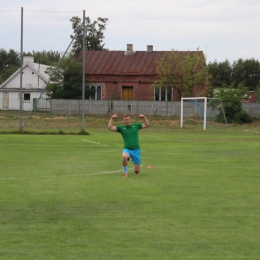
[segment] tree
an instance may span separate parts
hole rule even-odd
[[[19,53],[18,53],[12,49],[11,49],[8,51],[5,50],[1,48],[0,51],[0,84],[2,83],[8,78],[19,68],[20,62],[20,57]]]
[[[233,86],[224,89],[222,88],[217,91],[215,91],[215,93],[214,97],[216,98],[220,98],[222,101],[223,106],[227,123],[236,123],[238,124],[249,123],[253,122],[253,118],[242,108],[241,99],[248,95],[248,88],[244,87],[241,83],[235,90]],[[223,117],[223,115],[222,110],[216,117],[216,121],[219,122],[224,122]],[[214,104],[212,101],[212,104],[211,104],[214,110]]]
[[[209,75],[210,73],[211,77],[210,85],[214,88],[225,88],[226,86],[230,86],[232,82],[232,67],[229,61],[227,60],[223,62],[219,62],[215,60],[214,62],[210,62],[208,65]]]
[[[0,72],[0,84],[1,84],[7,80],[15,71],[18,71],[16,70],[20,68],[17,66],[9,66],[11,67],[6,67],[2,72],[1,74]]]
[[[58,68],[51,67],[47,69],[47,73],[51,78],[50,83],[46,86],[47,92],[49,97],[55,99],[82,99],[82,63],[76,61],[73,57],[73,53],[70,53],[64,58],[60,64],[60,67]],[[85,88],[85,99],[90,96],[93,89]]]
[[[3,50],[5,49],[0,49],[0,84],[4,82],[7,79],[20,67],[20,63],[21,57],[19,53],[11,49],[9,51]],[[23,56],[32,56],[34,57],[34,61],[42,64],[49,65],[53,65],[57,64],[61,57],[61,54],[57,51],[33,51],[31,52],[25,52],[24,51]]]
[[[154,83],[154,88],[164,88],[168,86],[174,87],[178,92],[181,97],[188,97],[193,96],[196,89],[200,89],[202,95],[206,95],[205,90],[208,86],[208,69],[205,63],[205,59],[203,53],[198,50],[195,52],[180,52],[173,50],[169,53],[168,53],[157,60],[157,64],[156,69],[158,74],[157,78]]]
[[[2,48],[0,50],[0,73],[4,71],[7,67],[15,66],[19,66],[20,64],[20,54],[11,48],[8,52]]]
[[[49,50],[51,51],[34,51],[22,54],[25,56],[30,56],[34,57],[35,64],[36,63],[41,63],[39,64],[49,65],[51,66],[56,65],[61,58],[61,53],[57,51]]]
[[[243,84],[245,86],[249,88],[249,90],[253,91],[258,87],[260,87],[260,65],[259,61],[252,58],[253,59],[245,59],[247,60],[239,59],[238,60],[233,62],[232,75],[232,80],[234,83],[234,87],[237,88],[239,84]]]
[[[82,76],[81,72],[82,68],[82,63],[76,62],[73,58],[73,54],[68,54],[62,61],[59,68],[55,68],[51,67],[47,69],[47,73],[51,78],[50,82],[47,86],[48,94],[51,98],[66,99],[79,99],[82,95]]]
[[[85,49],[88,50],[104,50],[104,45],[103,41],[104,37],[104,33],[108,19],[99,17],[96,21],[91,22],[90,18],[86,16],[85,21],[85,30],[86,34],[85,43]],[[74,35],[69,36],[73,39],[75,34],[76,36],[72,46],[72,50],[75,56],[77,56],[82,49],[83,37],[83,28],[81,18],[75,16],[70,19],[72,23],[72,27],[74,31]]]

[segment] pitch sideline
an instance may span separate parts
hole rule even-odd
[[[100,172],[87,174],[76,174],[60,175],[56,176],[54,175],[40,176],[30,177],[32,176],[22,177],[14,177],[0,178],[0,180],[15,180],[32,179],[40,179],[49,178],[66,177],[70,177],[91,176],[99,175],[112,174],[122,172],[122,168],[121,170],[111,171]],[[129,168],[130,170],[134,168]]]

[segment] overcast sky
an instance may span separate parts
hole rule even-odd
[[[75,11],[75,15],[82,17],[82,11],[85,10],[87,16],[94,20],[98,17],[108,18],[109,22],[106,27],[104,43],[106,48],[110,50],[126,50],[126,44],[131,43],[135,51],[146,50],[146,45],[153,45],[154,51],[172,50],[173,49],[181,51],[194,50],[198,48],[206,54],[208,62],[216,60],[219,61],[229,60],[231,62],[240,58],[246,59],[253,58],[260,60],[260,35],[259,31],[260,23],[260,0],[158,0],[75,0],[71,1],[67,0],[46,0],[42,1],[28,0],[10,0],[8,1],[1,1],[0,12],[0,21],[2,25],[1,16],[6,22],[6,11],[13,10],[20,10],[22,6],[24,10],[31,10],[59,12],[70,12]],[[4,29],[0,26],[0,47],[6,47],[8,37],[4,35]],[[42,26],[46,22],[41,19],[41,23],[38,27]],[[49,38],[46,31],[44,39]],[[20,18],[16,14],[16,21]],[[9,34],[11,29],[7,28]],[[8,15],[12,15],[11,11]]]

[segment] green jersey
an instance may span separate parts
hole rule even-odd
[[[137,123],[135,124],[131,124],[128,126],[125,125],[116,127],[117,132],[120,132],[124,140],[124,148],[131,150],[140,149],[140,147],[138,135],[138,130],[143,128],[141,123]]]

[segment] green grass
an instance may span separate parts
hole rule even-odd
[[[140,139],[142,150],[142,166],[140,175],[134,175],[130,168],[129,178],[123,178],[121,163],[122,140],[119,134],[102,129],[89,129],[91,135],[84,136],[71,135],[0,135],[0,259],[92,259],[128,259],[170,259],[237,259],[259,259],[260,255],[260,181],[259,172],[260,166],[259,153],[260,147],[259,136],[253,127],[249,132],[244,126],[227,130],[211,131],[180,129],[149,128],[140,131]],[[147,169],[150,164],[154,169]]]

